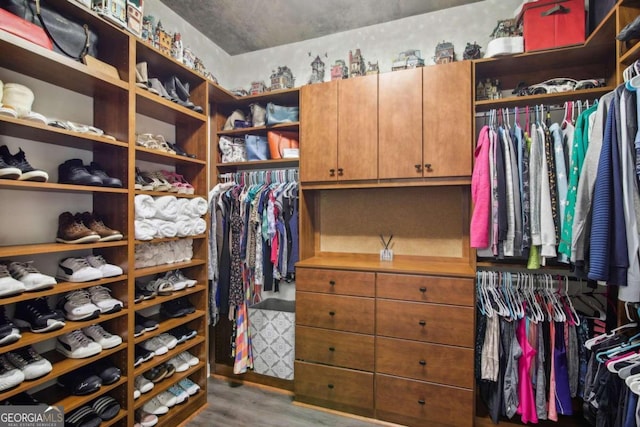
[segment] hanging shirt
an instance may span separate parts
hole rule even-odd
[[[564,217],[567,198],[567,173],[565,163],[565,157],[562,133],[559,124],[554,123],[549,128],[553,141],[553,146],[555,165],[555,178],[558,201],[558,218],[559,222],[558,227],[561,231],[564,221]]]
[[[547,138],[548,132],[540,126],[537,127],[538,138],[542,141],[543,146],[542,159],[542,167],[540,180],[541,184],[540,191],[540,222],[541,244],[541,250],[540,254],[542,258],[556,258],[556,238],[553,207],[552,200],[556,197],[552,197],[552,193],[556,193],[553,185],[555,181],[549,178],[554,175],[550,169],[553,164],[553,160],[549,158],[551,154],[550,145],[550,138]]]
[[[473,207],[473,211],[470,226],[470,243],[472,248],[485,248],[489,246],[489,236],[491,221],[491,176],[489,156],[490,143],[489,136],[489,126],[484,126],[480,131],[476,148],[474,153],[475,161],[472,175],[471,192]]]
[[[541,201],[542,181],[544,157],[544,146],[536,125],[531,126],[532,131],[531,140],[529,172],[530,203],[531,225],[531,244],[538,246],[542,244],[542,239],[541,220],[540,216],[541,212]]]
[[[503,245],[504,256],[514,256],[514,249],[516,224],[515,213],[515,193],[516,189],[514,184],[512,166],[513,166],[512,157],[514,154],[512,151],[512,146],[509,141],[508,131],[504,127],[500,127],[499,132],[503,150],[505,172],[505,192],[506,196],[504,209],[506,209],[507,229]]]

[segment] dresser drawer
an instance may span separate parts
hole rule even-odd
[[[346,295],[375,297],[375,273],[369,272],[344,271],[336,270],[302,268],[296,269],[296,290],[303,291],[319,292],[338,295]]]
[[[422,303],[416,303],[378,299],[376,311],[376,327],[377,335],[467,347],[474,347],[474,309],[472,308]]]
[[[369,416],[373,416],[373,373],[363,372],[340,368],[317,365],[295,361],[294,388],[296,400],[343,411]]]
[[[440,427],[469,427],[473,425],[473,392],[469,390],[432,384],[414,380],[403,379],[380,374],[376,374],[376,387],[375,396],[377,417],[383,420],[411,426]]]
[[[474,283],[472,279],[409,275],[380,273],[377,277],[376,287],[377,297],[420,302],[439,303],[468,306],[472,307],[474,304]]]
[[[296,330],[295,347],[295,355],[296,359],[361,370],[374,371],[374,337],[370,335],[365,335],[346,332],[331,331],[303,326],[298,326]]]
[[[437,383],[473,389],[474,377],[474,354],[473,349],[440,345],[388,338],[378,337],[376,341],[376,372]]]
[[[374,310],[375,304],[373,298],[368,298],[322,294],[303,292],[296,292],[296,325],[311,326],[344,331],[370,334],[374,334]]]

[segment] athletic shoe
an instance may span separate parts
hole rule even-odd
[[[21,175],[22,171],[18,168],[10,165],[5,162],[3,157],[0,155],[0,179],[9,179],[14,180],[18,179]]]
[[[70,282],[86,282],[103,278],[102,272],[98,269],[91,266],[85,258],[80,258],[68,257],[59,262],[56,276],[58,279]]]
[[[102,255],[90,255],[85,258],[90,266],[97,269],[101,272],[103,277],[113,277],[118,276],[123,274],[123,270],[118,265],[108,264]]]
[[[171,295],[175,290],[172,284],[167,280],[163,278],[157,278],[148,282],[145,286],[146,289],[158,295],[163,296]]]
[[[179,291],[184,289],[188,286],[185,280],[181,280],[173,271],[168,271],[170,272],[165,273],[165,275],[161,277],[164,280],[169,282],[172,286],[174,291]]]
[[[58,337],[56,344],[56,350],[57,350],[64,355],[69,358],[77,359],[90,357],[98,354],[102,351],[102,347],[97,342],[93,341],[83,334],[81,330],[76,330]]]
[[[14,317],[14,323],[21,328],[28,328],[35,333],[50,332],[61,328],[65,326],[64,318],[57,312],[52,310],[49,306],[46,298],[43,297],[32,300],[17,302]]]
[[[177,355],[177,357],[182,359],[183,360],[191,366],[195,366],[199,363],[199,359],[198,358],[187,351],[184,351]]]
[[[177,373],[188,371],[186,370],[188,370],[190,366],[186,361],[181,358],[177,357],[172,357],[174,358],[169,359],[167,363],[173,366]]]
[[[137,366],[142,363],[151,360],[155,355],[153,351],[150,351],[143,348],[139,345],[135,345],[135,361],[134,365]]]
[[[169,350],[171,350],[176,347],[177,343],[177,339],[173,336],[167,333],[163,333],[157,336],[157,338],[163,342],[166,345]]]
[[[178,386],[179,386],[186,391],[189,395],[193,395],[195,394],[201,389],[199,385],[188,378],[184,378],[178,382]]]
[[[135,420],[139,423],[141,427],[151,427],[155,426],[158,422],[158,417],[155,415],[149,413],[142,409],[135,410]]]
[[[120,336],[111,334],[105,330],[102,326],[98,324],[94,324],[84,328],[82,328],[82,332],[87,336],[96,342],[101,345],[102,349],[108,349],[116,347],[121,344],[123,340]]]
[[[168,371],[164,364],[152,368],[147,371],[143,373],[143,377],[154,384],[159,382],[165,379],[167,375]]]
[[[169,409],[167,406],[162,404],[159,400],[157,396],[156,396],[142,406],[143,410],[154,415],[162,415],[168,413]]]
[[[172,395],[176,397],[176,404],[180,404],[186,401],[189,397],[189,393],[180,387],[174,384],[175,385],[171,386],[168,390]]]
[[[197,280],[193,279],[190,279],[185,276],[184,275],[181,270],[176,270],[171,272],[173,276],[175,276],[178,280],[183,282],[185,283],[187,288],[193,287],[197,284]]]
[[[136,324],[134,326],[134,337],[138,337],[144,334],[145,333],[145,329],[142,325]]]
[[[27,291],[33,291],[52,287],[57,283],[55,278],[41,273],[33,266],[33,261],[27,262],[10,262],[8,265],[8,269],[12,277],[22,283]]]
[[[156,297],[156,295],[155,291],[149,290],[146,287],[146,285],[140,282],[136,281],[135,284],[136,290],[136,294],[140,294],[141,295],[143,300],[147,300],[152,299]],[[136,299],[138,298],[137,296]]]
[[[6,353],[7,358],[11,363],[22,371],[26,380],[33,380],[46,375],[51,372],[53,368],[51,363],[36,352],[34,348],[29,346],[16,351]]]
[[[134,384],[136,389],[140,391],[140,393],[144,394],[150,392],[154,387],[154,383],[146,378],[142,375],[138,375],[140,376],[135,377]]]
[[[97,374],[101,379],[103,385],[109,385],[115,383],[121,379],[122,373],[121,369],[115,366],[112,362],[107,359],[102,359],[98,361],[91,364],[86,367],[89,374]]]
[[[60,243],[72,244],[89,243],[94,243],[100,240],[101,236],[96,232],[88,228],[81,222],[76,220],[76,218],[69,212],[64,212],[59,215],[58,224],[58,229],[56,241]]]
[[[122,240],[124,235],[119,231],[110,228],[105,225],[102,219],[99,218],[96,214],[88,212],[80,213],[75,215],[75,220],[82,223],[89,229],[97,233],[100,237],[99,241],[104,242]]]
[[[58,307],[64,312],[65,316],[68,320],[77,321],[88,320],[97,318],[102,310],[91,301],[91,296],[87,290],[76,290],[65,295],[58,303]]]
[[[12,277],[6,265],[0,263],[0,297],[20,294],[26,290],[25,285],[21,282]]]
[[[23,382],[25,378],[23,372],[19,369],[10,363],[6,356],[7,355],[0,355],[0,391],[7,390],[16,386]]]
[[[19,330],[14,324],[6,315],[5,306],[0,306],[0,346],[7,345],[18,341],[21,337]]]
[[[101,419],[105,421],[109,420],[113,418],[117,415],[121,408],[120,404],[111,396],[105,395],[95,400],[91,405],[94,411],[98,414]]]
[[[141,392],[137,389],[134,389],[134,393],[133,394],[134,400],[136,400],[141,396]]]
[[[138,313],[135,313],[135,324],[138,325],[142,326],[145,330],[147,332],[153,331],[159,327],[159,323],[156,321],[152,319],[146,317]]]
[[[71,372],[58,377],[57,383],[64,388],[70,393],[74,395],[86,395],[91,394],[99,390],[102,385],[102,381],[100,377],[92,373],[85,367]]]
[[[161,404],[170,408],[174,406],[178,403],[177,400],[176,396],[168,391],[165,391],[158,394],[157,397],[158,400]]]
[[[179,326],[169,331],[169,333],[177,339],[178,344],[185,342],[190,339],[197,337],[197,331],[189,328],[185,326]]]
[[[195,312],[195,307],[185,298],[180,298],[174,300],[168,301],[161,304],[160,311],[161,314],[169,318],[173,318],[182,317]]]
[[[143,342],[139,345],[143,348],[154,353],[156,355],[162,355],[168,353],[168,348],[158,337],[154,337]]]
[[[95,411],[92,407],[86,405],[77,409],[69,414],[65,415],[65,427],[97,427],[102,423],[102,419]]]
[[[168,378],[172,376],[176,373],[176,370],[174,366],[170,364],[166,363],[163,363],[163,364],[159,366],[166,368],[167,372],[166,377],[164,378]]]
[[[25,152],[20,148],[18,152],[14,155],[10,154],[8,146],[4,145],[0,147],[0,156],[7,165],[19,169],[21,173],[17,180],[23,180],[43,182],[47,182],[49,177],[46,171],[33,168],[29,163],[26,158]]]
[[[116,299],[111,296],[111,291],[109,288],[102,286],[95,286],[88,289],[90,296],[91,301],[99,308],[101,313],[106,314],[118,312],[122,309],[124,305],[122,301]]]

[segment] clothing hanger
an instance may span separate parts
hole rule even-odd
[[[574,307],[571,299],[569,296],[568,286],[569,282],[568,277],[564,275],[564,282],[565,286],[564,291],[564,300],[565,304],[569,309],[569,314],[572,319],[574,326],[580,326],[581,320],[576,311]]]
[[[599,352],[596,355],[596,359],[600,362],[605,362],[606,360],[621,354],[628,351],[636,348],[640,348],[640,332],[630,338],[625,342],[614,348]]]
[[[619,332],[623,331],[627,329],[634,328],[638,326],[636,322],[625,324],[613,329],[613,330],[608,333],[601,334],[595,337],[591,338],[586,341],[584,345],[587,349],[591,350],[592,347],[596,344],[614,336]]]

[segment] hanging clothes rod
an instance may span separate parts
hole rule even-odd
[[[218,175],[219,180],[223,182],[234,182],[246,184],[264,184],[277,183],[298,182],[299,178],[299,172],[297,168],[291,168],[289,169],[276,169],[252,171],[232,172]]]

